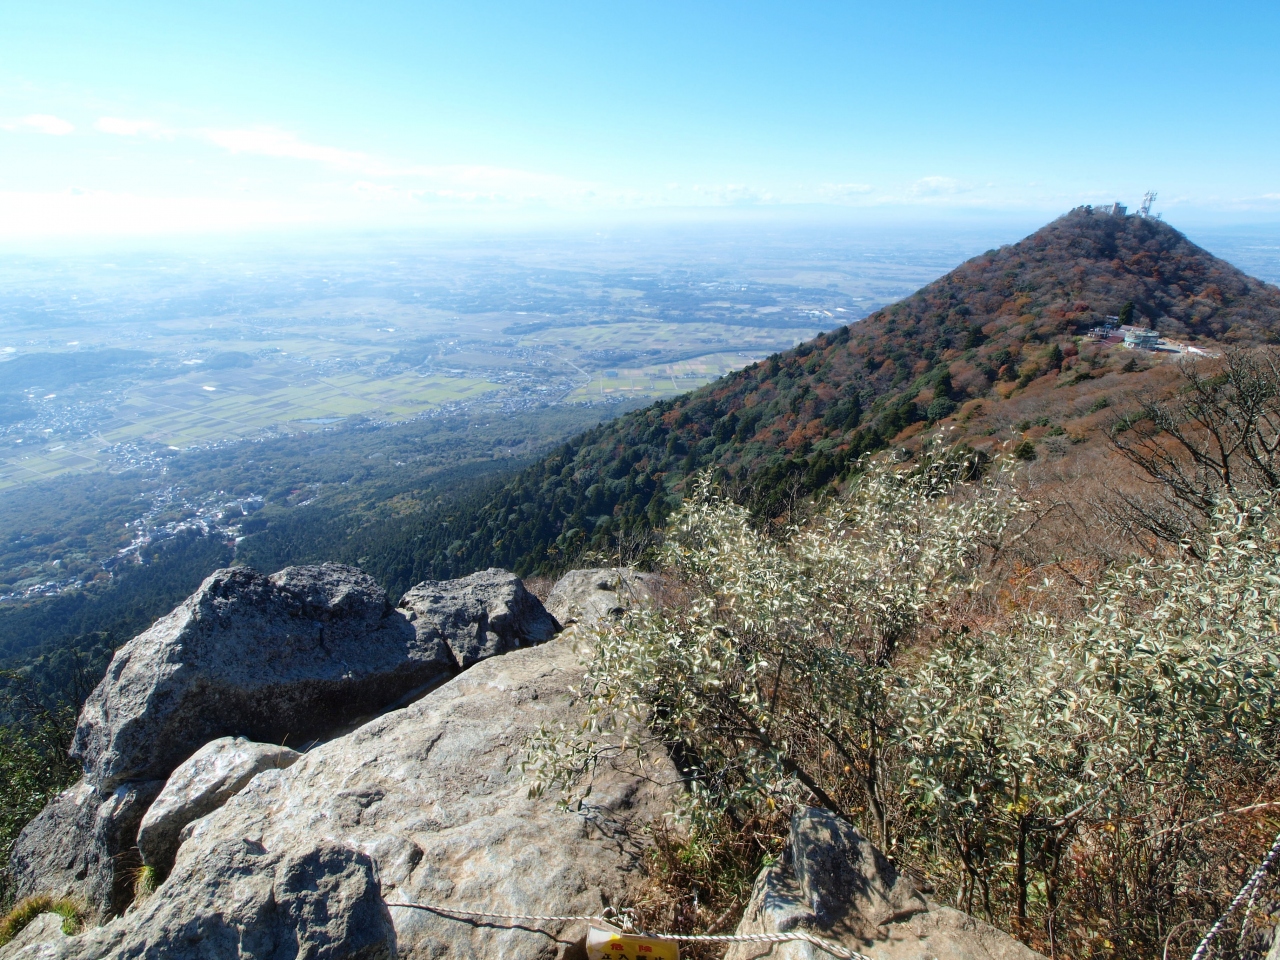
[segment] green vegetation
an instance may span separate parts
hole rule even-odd
[[[232,562],[234,551],[224,540],[189,532],[153,545],[142,552],[140,562],[122,565],[114,580],[99,587],[74,591],[57,597],[30,602],[0,606],[0,653],[8,665],[20,668],[37,686],[42,696],[54,699],[68,698],[78,703],[96,683],[116,648],[149,627],[151,623],[189,596],[209,573]]]
[[[149,354],[140,351],[106,348],[92,352],[78,353],[35,353],[23,354],[0,364],[0,394],[16,394],[36,386],[42,391],[53,391],[121,375],[125,373],[136,374],[142,372],[154,358]]]
[[[1236,351],[1280,338],[1280,291],[1246,277],[1159,221],[1095,215],[1082,207],[1019,243],[977,257],[902,302],[686,393],[592,427],[596,412],[566,405],[510,417],[497,405],[389,428],[350,416],[342,428],[197,453],[147,448],[153,478],[93,476],[8,494],[0,511],[0,577],[11,583],[62,569],[78,575],[122,547],[144,508],[156,524],[219,515],[217,536],[174,535],[81,591],[0,608],[0,649],[32,705],[13,712],[4,743],[29,808],[74,773],[53,762],[67,703],[76,703],[113,648],[184,598],[213,567],[233,560],[271,571],[287,564],[331,559],[361,565],[394,595],[421,579],[455,577],[492,565],[540,575],[603,559],[664,567],[678,603],[635,614],[602,637],[587,696],[593,717],[584,739],[550,731],[532,748],[529,771],[541,785],[581,789],[600,737],[646,731],[678,749],[690,783],[690,835],[661,837],[650,857],[663,906],[705,924],[733,904],[760,862],[777,850],[776,829],[788,805],[817,800],[862,825],[916,879],[1047,951],[1102,957],[1155,957],[1205,923],[1232,896],[1240,849],[1275,828],[1271,808],[1239,813],[1280,786],[1276,752],[1277,422],[1275,357]],[[668,324],[642,313],[620,342],[602,326],[548,312],[503,330],[541,364],[572,327],[618,377],[566,373],[564,392],[660,392],[659,367],[690,363],[673,336],[649,356],[637,331]],[[1234,346],[1200,373],[1088,340],[1086,331],[1114,314],[1159,318],[1161,334]],[[231,419],[261,412],[180,393],[203,379],[192,371],[171,378],[173,429],[210,429],[200,411]],[[388,385],[410,389],[445,347],[425,340],[384,359]],[[271,372],[231,350],[209,358],[205,369],[245,383]],[[325,403],[373,403],[325,375]],[[1069,446],[1079,470],[1052,483],[1044,478]],[[619,286],[599,297],[631,305],[636,295]],[[953,454],[926,449],[942,427]],[[1096,481],[1106,493],[1091,503],[1081,490]],[[739,307],[714,302],[728,324]]]
[[[26,678],[11,672],[0,673],[0,759],[0,871],[0,908],[12,902],[12,893],[8,886],[7,864],[13,842],[26,824],[56,795],[76,780],[80,773],[78,765],[67,756],[78,708],[78,701],[49,704]],[[0,943],[17,932],[7,917],[0,925]]]
[[[1222,855],[1221,835],[1199,830],[1258,789],[1274,789],[1280,769],[1274,736],[1280,714],[1277,703],[1276,583],[1280,583],[1280,503],[1270,499],[1249,504],[1222,501],[1203,545],[1204,562],[1185,556],[1135,562],[1104,576],[1084,614],[1066,623],[1035,610],[1006,632],[948,632],[920,667],[901,679],[899,745],[903,857],[933,874],[958,902],[1053,946],[1060,939],[1072,953],[1158,956],[1166,931],[1183,920],[1213,915],[1230,892],[1203,883]]]
[[[694,837],[713,843],[723,821],[747,823],[799,803],[817,802],[853,821],[938,895],[1017,934],[1045,953],[1113,957],[1160,957],[1173,930],[1206,928],[1235,892],[1244,837],[1264,851],[1276,826],[1274,811],[1241,810],[1280,786],[1277,613],[1280,607],[1280,500],[1219,501],[1196,558],[1184,553],[1122,563],[1100,577],[1075,607],[1071,580],[1044,584],[999,615],[1003,552],[1035,524],[1002,470],[966,484],[974,463],[930,454],[908,468],[877,464],[809,520],[772,535],[757,528],[744,510],[702,483],[673,519],[661,558],[679,599],[600,627],[584,692],[589,716],[579,731],[545,730],[530,743],[525,768],[536,790],[558,785],[569,802],[587,795],[598,758],[621,751],[643,759],[650,740],[676,745],[691,786],[684,812]]]
[[[360,551],[385,582],[400,584],[497,565],[524,573],[560,571],[583,554],[633,560],[687,492],[687,477],[709,469],[731,498],[764,519],[785,517],[804,499],[848,478],[860,456],[909,439],[970,401],[983,400],[982,413],[960,424],[957,438],[996,453],[999,436],[1025,458],[1036,454],[1035,440],[1013,436],[999,419],[1006,406],[1017,408],[1018,392],[1048,394],[1040,403],[1058,412],[1078,406],[1071,422],[1056,422],[1075,439],[1101,435],[1089,417],[1113,402],[1106,391],[1121,395],[1120,371],[1140,368],[1132,352],[1078,344],[1075,339],[1132,300],[1162,320],[1161,332],[1248,344],[1269,343],[1280,337],[1280,293],[1215,258],[1160,221],[1094,215],[1081,207],[1017,244],[975,258],[907,299],[852,326],[842,327],[673,400],[664,400],[573,439],[496,491],[469,497],[441,514],[365,532]]]
[[[155,867],[148,865],[144,865],[138,868],[134,876],[132,905],[139,905],[154,893],[161,880]]]
[[[1128,300],[1195,333],[1253,343],[1273,338],[1280,319],[1280,293],[1206,254],[1164,223],[1077,210],[1019,243],[976,258],[900,303],[675,399],[665,400],[562,442],[597,413],[561,407],[511,418],[495,410],[375,429],[352,418],[343,429],[195,453],[151,452],[167,469],[162,482],[94,476],[0,502],[0,582],[63,577],[50,566],[82,572],[127,542],[139,495],[174,482],[187,506],[202,497],[262,495],[266,507],[243,521],[237,559],[269,571],[291,562],[337,559],[360,564],[394,593],[422,579],[455,576],[496,564],[524,574],[557,572],[585,556],[637,560],[686,493],[688,476],[709,469],[730,497],[764,519],[784,518],[807,498],[847,479],[861,455],[892,445],[912,445],[912,435],[937,422],[958,423],[960,435],[986,453],[1036,454],[1043,434],[1011,435],[1007,423],[1041,425],[1078,443],[1101,432],[1099,416],[1119,386],[1119,359],[1077,337]],[[643,359],[643,337],[553,316],[514,332],[540,357],[554,333],[570,331],[624,373],[627,363]],[[27,649],[49,651],[70,639],[111,629],[104,620],[84,621],[71,636],[31,630],[21,615],[22,640],[0,625],[0,656],[12,658]],[[1003,408],[1037,392],[1052,391],[1053,423],[1039,409],[1000,420]],[[439,354],[434,341],[391,362],[389,369],[406,370]],[[557,441],[554,452],[500,483],[499,472]],[[152,617],[166,610],[159,590],[144,607]],[[259,376],[261,364],[228,366],[231,373]],[[652,318],[633,321],[667,333],[671,325]]]
[[[0,394],[0,426],[19,423],[26,419],[34,414],[34,407],[23,397],[19,395],[6,395]]]
[[[135,474],[71,476],[39,487],[27,486],[0,493],[0,577],[12,584],[32,575],[90,577],[86,586],[62,594],[0,605],[0,665],[23,671],[50,700],[84,698],[115,649],[191,594],[211,571],[238,561],[269,572],[292,563],[328,560],[361,561],[397,594],[413,583],[395,579],[395,568],[371,547],[389,532],[427,523],[460,499],[487,489],[538,449],[598,419],[600,410],[568,405],[509,419],[489,410],[392,426],[358,425],[305,437],[290,437],[210,451],[169,454],[162,479],[148,480]],[[115,552],[137,533],[132,522],[146,513],[154,527],[220,512],[223,503],[253,496],[261,498],[261,510],[218,522],[235,523],[244,539],[236,546],[227,535],[203,535],[193,527],[147,544],[135,557],[114,563]],[[110,578],[101,569],[103,559],[112,562]]]
[[[124,290],[112,264],[109,273],[85,280],[113,288],[110,296],[95,297],[90,324],[78,307],[60,315],[55,305],[70,295],[65,286],[40,277],[45,264],[0,290],[0,307],[28,299],[19,289],[31,285],[46,309],[10,324],[0,362],[0,488],[135,463],[138,448],[200,445],[315,430],[356,417],[390,423],[494,400],[514,412],[562,402],[608,403],[672,396],[814,334],[840,311],[852,318],[853,301],[838,289],[779,282],[772,267],[769,281],[725,281],[723,263],[714,263],[707,279],[662,270],[628,278],[633,285],[602,281],[617,265],[561,270],[519,264],[505,257],[455,260],[455,252],[401,274],[396,261],[362,265],[317,283],[320,263],[292,264],[262,282],[254,270],[230,280],[209,262],[170,271],[150,261]],[[118,349],[121,342],[144,346],[146,351]],[[428,273],[444,270],[435,283],[424,282]],[[730,299],[707,298],[721,287]]]
[[[670,610],[647,607],[604,635],[589,672],[589,730],[609,732],[647,722],[647,711],[657,708],[662,732],[698,758],[690,767],[689,812],[695,827],[705,827],[734,810],[760,811],[811,796],[841,815],[860,807],[872,812],[873,835],[885,839],[887,817],[880,744],[899,649],[918,634],[925,610],[944,603],[962,584],[968,566],[982,544],[995,542],[1018,505],[1001,494],[1002,483],[995,479],[961,503],[943,497],[976,464],[951,457],[930,460],[905,475],[883,465],[869,469],[844,497],[831,500],[809,523],[790,529],[781,542],[756,529],[747,510],[718,496],[704,480],[672,519],[662,553],[663,567],[692,592]],[[566,743],[549,731],[530,768],[539,787],[552,782],[577,785],[599,756],[594,736]]]
[[[40,915],[44,913],[53,913],[62,917],[61,929],[63,933],[69,936],[76,934],[82,929],[87,918],[87,912],[83,905],[69,897],[53,897],[46,895],[37,895],[25,899],[13,907],[0,921],[0,947],[8,943]]]
[[[498,388],[480,376],[443,375],[429,379],[404,370],[386,371],[374,378],[363,372],[342,371],[319,375],[310,368],[273,361],[250,363],[236,360],[246,354],[220,353],[198,367],[164,368],[154,365],[141,371],[143,375],[121,389],[125,395],[108,417],[102,416],[93,435],[47,445],[39,435],[27,436],[23,446],[5,444],[0,450],[0,489],[100,466],[103,447],[185,447],[237,439],[256,439],[280,431],[312,430],[349,419],[375,417],[384,421],[405,421],[445,405],[477,401]],[[48,355],[66,362],[95,354]],[[20,362],[0,363],[0,372]],[[109,366],[107,374],[121,372]],[[39,359],[39,354],[20,359]]]

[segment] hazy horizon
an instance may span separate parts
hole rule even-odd
[[[1185,227],[1280,224],[1280,59],[1273,55],[1280,8],[1257,1],[1207,9],[1187,2],[1078,3],[1067,6],[904,4],[652,4],[634,8],[580,4],[274,4],[169,5],[135,1],[104,8],[88,3],[10,6],[0,15],[0,238],[19,243],[44,238],[250,234],[293,231],[585,229],[647,222],[833,222],[871,227],[888,223],[1015,221],[1038,225],[1081,203],[1138,203],[1146,189],[1160,192],[1155,209]]]

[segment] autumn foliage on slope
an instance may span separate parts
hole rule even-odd
[[[970,446],[1034,456],[1038,444],[1062,450],[1093,437],[1128,399],[1171,385],[1170,355],[1145,353],[1087,339],[1089,330],[1116,317],[1188,343],[1251,345],[1280,342],[1280,290],[1241,273],[1160,220],[1108,215],[1085,207],[1070,212],[1019,243],[977,256],[910,297],[851,326],[832,331],[673,401],[661,402],[579,436],[502,488],[408,530],[402,525],[371,533],[361,549],[388,583],[462,573],[495,563],[525,573],[555,569],[590,549],[622,554],[662,522],[685,494],[685,478],[709,467],[729,492],[761,516],[778,516],[795,502],[845,475],[861,454],[900,442],[933,423],[951,423]]]

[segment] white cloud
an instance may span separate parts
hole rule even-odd
[[[916,197],[925,198],[952,196],[969,190],[953,178],[941,176],[928,176],[918,180],[911,186],[911,194]]]
[[[315,212],[299,206],[276,202],[244,201],[223,197],[160,197],[102,191],[69,190],[61,192],[0,192],[0,241],[28,237],[82,235],[129,235],[168,233],[191,233],[300,225],[318,220]]]
[[[1025,185],[1008,196],[996,187],[937,175],[873,186],[837,179],[796,184],[671,182],[658,184],[594,181],[559,174],[485,164],[429,164],[313,142],[280,127],[169,127],[157,121],[102,115],[92,125],[99,134],[202,145],[220,176],[206,183],[176,176],[169,181],[197,195],[161,195],[145,188],[136,193],[71,189],[42,193],[0,193],[0,236],[194,232],[322,224],[415,225],[491,218],[494,222],[582,216],[605,211],[680,211],[697,209],[764,210],[787,205],[826,204],[847,209],[895,206],[941,209],[965,206],[1008,207],[1026,199]],[[20,120],[20,126],[52,133],[72,132],[72,125],[56,117],[37,115]],[[145,159],[162,173],[171,166],[167,147],[155,143]],[[103,140],[89,137],[77,141],[88,150]],[[1262,209],[1278,196],[1254,201]]]
[[[110,134],[124,136],[133,136],[146,135],[155,137],[167,135],[167,131],[159,124],[152,121],[140,120],[133,120],[111,117],[101,117],[95,122],[94,126],[98,131]]]
[[[360,178],[349,186],[354,194],[435,203],[462,204],[593,204],[601,199],[599,186],[565,177],[517,169],[480,165],[418,165],[389,161],[364,152],[309,142],[288,131],[273,127],[201,130],[194,135],[234,155],[247,155],[312,162],[331,169],[358,174]]]
[[[2,125],[4,129],[12,131],[22,128],[31,129],[48,135],[61,136],[72,133],[75,129],[73,125],[67,121],[55,116],[46,114],[34,114],[22,118],[14,123]]]
[[[308,142],[289,132],[271,126],[235,129],[203,130],[199,134],[203,139],[233,154],[252,155],[313,162],[333,169],[356,173],[362,177],[351,186],[359,194],[397,195],[414,200],[474,203],[554,203],[592,201],[597,197],[598,186],[569,178],[523,170],[483,165],[419,165],[391,162],[362,152]],[[403,190],[385,186],[387,181],[402,183]]]
[[[379,166],[366,154],[306,142],[289,132],[269,127],[257,127],[245,129],[219,130],[206,130],[203,134],[208,141],[234,154],[246,153],[272,157],[312,161],[340,169],[371,172]]]

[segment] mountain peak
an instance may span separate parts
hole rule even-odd
[[[921,301],[931,303],[933,314],[945,302],[997,322],[1034,316],[1041,334],[1082,333],[1099,322],[1117,317],[1126,303],[1132,303],[1135,322],[1144,322],[1171,336],[1258,343],[1275,342],[1280,331],[1280,290],[1249,276],[1190,241],[1186,236],[1162,220],[1102,212],[1086,206],[1074,209],[1019,242],[975,257],[912,296],[868,319],[912,313]]]
[[[933,424],[946,423],[975,448],[1011,448],[1029,440],[1056,456],[1099,433],[1110,407],[1160,379],[1163,366],[1191,344],[1210,352],[1214,343],[1260,344],[1280,341],[1280,292],[1202,249],[1164,221],[1079,207],[1016,243],[976,256],[904,300],[675,399],[658,403],[581,435],[454,517],[388,536],[397,542],[413,537],[414,577],[440,577],[494,564],[525,571],[557,569],[584,549],[620,549],[660,523],[685,493],[685,478],[709,469],[763,515],[783,514],[793,500],[840,478],[862,454],[900,443]],[[1121,321],[1170,339],[1162,352],[1126,349],[1120,338],[1094,339],[1090,330]]]

